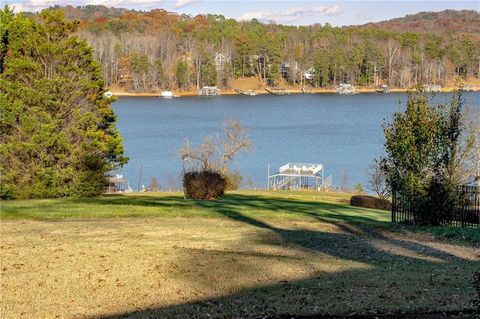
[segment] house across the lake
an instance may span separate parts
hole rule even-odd
[[[230,62],[229,61],[228,57],[225,54],[216,52],[218,53],[215,53],[214,61],[216,70],[217,72],[221,72],[224,70],[226,63]]]
[[[310,67],[310,68],[302,72],[303,76],[305,80],[312,80],[314,78],[315,72],[316,71],[314,67]]]

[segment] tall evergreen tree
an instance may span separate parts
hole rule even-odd
[[[5,198],[32,198],[94,195],[102,192],[106,183],[106,176],[108,172],[126,163],[120,136],[115,126],[116,117],[110,105],[111,101],[103,96],[104,86],[100,67],[95,61],[90,47],[74,35],[77,29],[78,22],[66,22],[62,11],[48,10],[41,13],[37,19],[15,15],[7,27],[7,48],[0,80],[0,103],[1,111],[0,130],[1,182],[0,197]],[[2,15],[8,14],[8,9],[4,9]]]
[[[205,58],[201,66],[201,79],[200,81],[202,86],[212,86],[216,85],[217,79],[217,72],[212,58]]]
[[[188,87],[188,67],[187,63],[183,61],[179,61],[176,66],[176,74],[175,72],[176,77],[176,81],[177,85],[180,89],[184,89]]]
[[[6,5],[3,10],[0,10],[0,73],[3,72],[3,64],[8,44],[8,31],[9,25],[13,19],[14,15],[13,10]]]

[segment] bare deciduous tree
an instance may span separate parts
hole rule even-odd
[[[400,48],[398,43],[397,41],[393,39],[389,39],[386,44],[386,49],[388,64],[388,81],[389,85],[392,85],[392,80],[394,60],[396,55]]]
[[[367,177],[368,179],[367,184],[367,188],[376,194],[379,198],[386,199],[390,194],[390,189],[387,180],[387,176],[382,167],[380,160],[374,160],[369,166],[367,172]]]
[[[197,146],[193,146],[189,140],[186,140],[182,147],[177,151],[183,162],[186,170],[195,171],[216,171],[222,174],[227,174],[229,163],[233,161],[235,157],[239,152],[252,150],[253,143],[248,136],[248,131],[241,122],[235,119],[228,119],[223,123],[222,128],[223,134],[218,134],[215,136],[205,136],[202,143]]]
[[[216,162],[214,158],[215,152],[215,139],[211,136],[206,136],[201,144],[197,146],[192,145],[192,143],[187,139],[182,146],[178,151],[183,163],[187,170],[202,171],[207,171],[218,170]]]
[[[219,164],[220,171],[223,175],[227,172],[229,163],[234,160],[235,155],[240,152],[245,151],[249,151],[253,148],[253,144],[252,140],[248,136],[248,131],[241,122],[235,119],[229,119],[224,122],[223,127],[224,138],[217,138],[217,146],[219,154],[221,154]]]

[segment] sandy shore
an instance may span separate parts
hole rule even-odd
[[[125,96],[148,97],[159,96],[159,92],[147,92],[139,93],[127,92],[123,91],[111,90],[114,95],[119,96]],[[335,88],[311,88],[313,89],[308,89],[311,93],[315,94],[330,93],[336,93]],[[197,90],[191,90],[187,91],[183,91],[181,92],[175,91],[174,94],[180,96],[198,96]],[[375,93],[377,89],[368,87],[357,87],[356,91],[360,93]],[[220,95],[241,95],[232,89],[226,89],[224,90],[220,90]],[[302,89],[285,89],[285,92],[292,94],[303,94]],[[258,95],[264,95],[271,94],[264,89],[251,90]],[[403,88],[393,88],[389,91],[393,93],[398,93],[407,92],[407,89]],[[444,87],[440,92],[450,92],[454,91],[455,87]],[[473,87],[474,92],[480,92],[480,87]]]

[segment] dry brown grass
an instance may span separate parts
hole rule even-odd
[[[468,282],[480,256],[477,248],[437,242],[427,235],[417,234],[408,238],[369,226],[329,221],[282,221],[246,217],[242,221],[216,218],[155,218],[49,221],[2,221],[0,242],[1,262],[1,318],[66,318],[113,317],[126,314],[132,317],[184,318],[199,317],[243,317],[264,315],[330,313],[339,314],[468,309],[473,290]]]

